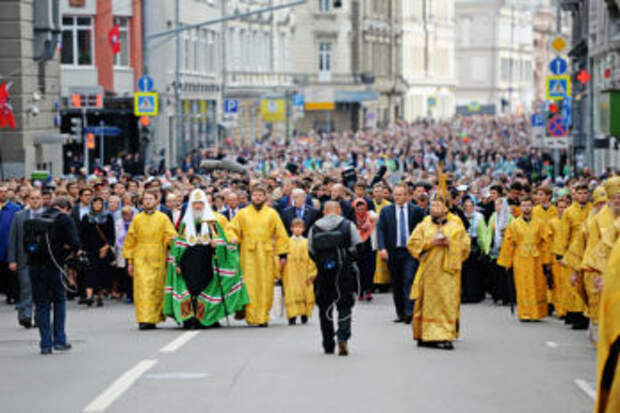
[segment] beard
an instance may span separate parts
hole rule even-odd
[[[264,206],[265,202],[266,201],[263,201],[259,203],[252,201],[252,205],[253,205],[255,209],[260,210]]]
[[[202,210],[192,210],[193,216],[195,220],[202,220],[202,219],[204,215],[204,209],[200,209]]]

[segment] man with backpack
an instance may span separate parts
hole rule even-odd
[[[326,354],[333,354],[335,350],[333,316],[334,306],[338,313],[338,328],[337,335],[339,355],[348,356],[348,341],[351,336],[351,310],[354,304],[356,294],[359,289],[359,272],[355,262],[359,254],[358,248],[362,243],[360,235],[354,223],[342,217],[340,205],[337,201],[327,201],[324,207],[324,217],[318,220],[310,229],[308,246],[311,258],[315,261],[318,272],[316,283],[316,299],[320,312],[320,324],[323,337],[323,347]]]
[[[79,250],[80,242],[75,224],[69,214],[72,206],[67,198],[57,198],[52,202],[52,207],[36,218],[28,220],[24,223],[24,248],[28,256],[28,260],[37,325],[39,329],[41,339],[40,346],[42,355],[52,354],[52,349],[58,351],[66,351],[71,349],[71,345],[67,341],[65,331],[66,305],[65,289],[63,279],[63,265],[66,257],[72,252]],[[54,315],[53,330],[51,326],[50,315],[52,308],[52,302]]]

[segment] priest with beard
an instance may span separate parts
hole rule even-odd
[[[289,240],[283,224],[276,210],[265,205],[267,193],[264,187],[257,185],[251,189],[251,204],[237,213],[227,227],[226,234],[231,243],[240,245],[241,266],[250,301],[245,310],[245,320],[250,325],[264,327],[268,326],[274,294],[275,275],[282,272],[289,249]],[[274,255],[279,257],[277,269]]]
[[[248,302],[248,295],[242,280],[239,262],[239,254],[236,246],[228,243],[225,234],[209,204],[205,193],[198,188],[190,194],[190,202],[179,228],[179,236],[173,240],[168,260],[168,269],[165,292],[164,314],[173,318],[187,329],[215,326],[219,326],[219,321],[243,309]]]

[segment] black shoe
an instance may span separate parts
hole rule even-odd
[[[301,316],[302,325],[303,324],[307,324],[308,320],[308,317],[306,316]]]
[[[156,329],[156,328],[155,324],[151,323],[139,323],[139,329],[142,330],[152,330]]]
[[[324,350],[324,353],[328,355],[333,355],[335,352],[335,348],[333,347],[329,348],[325,348]]]
[[[103,302],[102,298],[98,298],[97,301],[97,302],[96,306],[99,307],[103,307]]]
[[[80,305],[84,305],[87,304],[88,300],[86,297],[80,297],[78,301],[79,306]]]
[[[444,350],[453,350],[454,348],[452,342],[448,341],[444,341],[437,343],[436,348]]]
[[[24,327],[24,328],[29,329],[32,327],[32,319],[30,318],[19,319],[19,324]]]
[[[262,328],[266,328],[268,327],[268,323],[262,323],[264,324],[260,324],[258,327]]]
[[[431,342],[427,342],[422,340],[417,340],[417,346],[420,347],[432,347],[432,343]]]
[[[59,351],[67,351],[71,349],[72,347],[72,345],[68,343],[61,345],[56,345],[54,346],[54,350]]]
[[[289,325],[291,326],[296,325],[296,319],[294,316],[292,319],[291,317],[288,321]]]
[[[401,317],[394,319],[393,322],[396,323],[403,323],[405,322],[405,318],[399,318]]]
[[[45,349],[41,349],[41,354],[44,355],[50,355],[52,354],[52,350],[51,348],[47,348]]]
[[[406,324],[410,325],[412,322],[413,316],[410,315],[405,318],[405,324]]]
[[[589,326],[589,320],[585,317],[581,316],[584,318],[578,320],[572,325],[571,329],[574,330],[587,330]]]
[[[92,298],[87,298],[86,300],[85,298],[85,303],[88,307],[92,307],[92,306],[94,303],[94,299]]]

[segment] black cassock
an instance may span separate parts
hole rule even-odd
[[[207,286],[213,278],[213,271],[212,260],[214,249],[209,245],[198,244],[193,246],[188,246],[181,258],[179,266],[181,270],[181,274],[187,286],[188,290],[192,297],[198,296]]]

